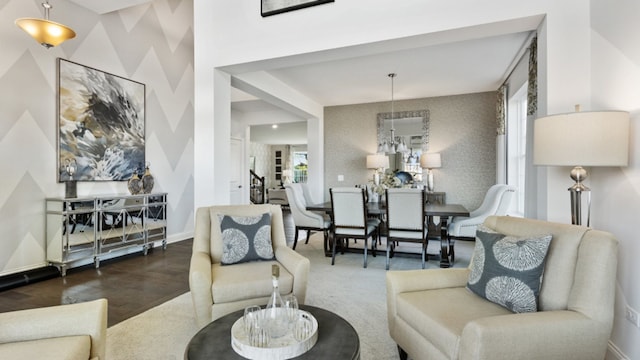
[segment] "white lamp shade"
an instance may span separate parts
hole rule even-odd
[[[423,169],[427,169],[440,168],[441,166],[441,154],[439,153],[426,153],[421,156],[420,161],[421,166]]]
[[[537,119],[534,124],[533,149],[534,149],[533,160],[534,164],[539,165],[571,166],[628,166],[629,128],[629,113],[621,111],[601,111],[599,112],[581,112],[553,115]]]
[[[366,165],[368,169],[372,169],[387,168],[389,167],[389,158],[384,154],[370,154],[372,155],[367,155],[366,161]]]

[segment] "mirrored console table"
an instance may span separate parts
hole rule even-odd
[[[166,249],[166,215],[167,193],[154,193],[135,195],[107,195],[91,197],[69,198],[46,198],[46,232],[47,240],[46,253],[48,263],[59,268],[62,276],[66,276],[66,270],[76,263],[83,264],[94,262],[97,269],[100,264],[100,259],[117,256],[119,252],[131,247],[140,247],[145,256],[155,241],[161,241],[163,249]]]

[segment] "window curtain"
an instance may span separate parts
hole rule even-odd
[[[533,164],[533,138],[534,122],[537,116],[537,96],[538,92],[537,79],[537,35],[531,41],[530,46],[529,57],[527,107],[527,126],[526,130],[527,134],[525,169],[525,187],[524,191],[525,201],[524,217],[536,218],[538,212],[536,196],[537,192],[537,185],[538,169]]]
[[[503,84],[497,91],[496,112],[496,134],[497,132],[496,141],[496,183],[507,183],[507,163],[506,140],[506,127],[507,105],[507,85]]]
[[[535,115],[537,112],[537,36],[531,40],[529,51],[529,76],[528,83],[527,106],[527,115]]]

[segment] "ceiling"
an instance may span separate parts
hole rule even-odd
[[[75,3],[80,6],[84,7],[98,14],[103,14],[107,13],[142,4],[151,2],[153,0],[68,0]]]
[[[332,106],[387,101],[391,100],[391,81],[387,74],[396,73],[394,80],[394,99],[398,100],[492,91],[496,90],[510,73],[528,42],[530,32],[520,32],[470,40],[441,44],[379,54],[269,70],[269,73],[316,102],[324,106]],[[235,90],[232,96],[234,110],[248,112],[270,109],[269,105],[259,105],[254,98]]]

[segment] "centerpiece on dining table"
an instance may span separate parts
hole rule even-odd
[[[406,172],[402,171],[394,170],[387,169],[380,177],[379,183],[376,184],[375,180],[370,181],[371,185],[370,188],[373,196],[369,196],[372,202],[377,202],[379,198],[384,199],[386,189],[393,188],[400,188],[406,186],[412,186],[412,178],[410,174]]]

